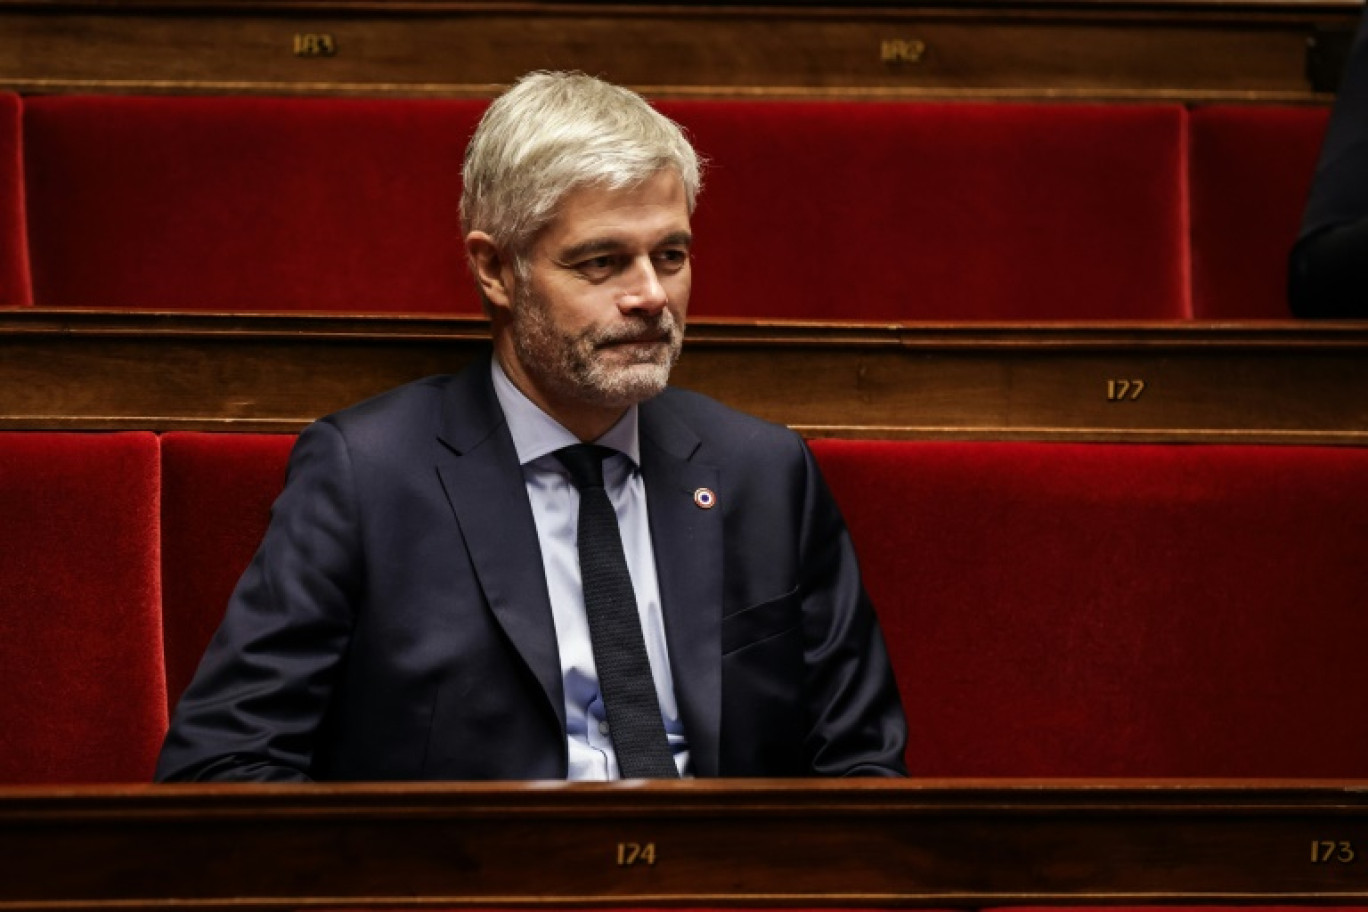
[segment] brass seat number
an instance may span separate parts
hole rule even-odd
[[[1107,379],[1106,384],[1106,400],[1112,402],[1133,401],[1139,399],[1146,387],[1146,381],[1142,379]]]
[[[1311,842],[1311,860],[1313,864],[1323,864],[1335,862],[1348,865],[1356,860],[1356,854],[1350,841],[1324,840]]]
[[[293,52],[295,56],[307,58],[326,57],[334,57],[337,53],[337,43],[333,34],[321,33],[295,33],[293,40]]]
[[[625,867],[640,865],[653,866],[656,862],[656,848],[653,842],[644,843],[626,842],[619,842],[616,848],[616,861],[618,866]]]

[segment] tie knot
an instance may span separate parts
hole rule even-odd
[[[602,465],[604,460],[615,451],[608,448],[591,444],[577,444],[557,450],[554,454],[570,473],[572,481],[576,488],[581,491],[592,488],[604,488]]]

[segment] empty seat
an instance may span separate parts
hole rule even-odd
[[[659,107],[686,126],[697,147],[711,162],[695,223],[696,261],[692,313],[721,316],[896,321],[981,321],[1174,318],[1190,316],[1187,286],[1185,200],[1182,192],[1184,111],[1176,106],[675,101]]]
[[[0,432],[0,677],[0,784],[149,781],[167,722],[160,613],[157,439],[144,432],[104,434]]]
[[[1287,258],[1299,231],[1328,116],[1328,109],[1251,106],[1216,106],[1194,110],[1191,115],[1190,166],[1194,316],[1200,319],[1291,319],[1287,298]]]
[[[894,660],[914,736],[907,757],[914,776],[1109,776],[1352,777],[1362,775],[1368,729],[1356,722],[1368,709],[1368,665],[1361,653],[1367,636],[1368,450],[1354,448],[815,441],[813,447],[847,518]]]
[[[459,227],[460,172],[464,147],[485,104],[481,101],[150,97],[34,97],[25,110],[34,303],[41,305],[223,311],[296,310],[363,312],[479,312],[479,304],[466,269]]]

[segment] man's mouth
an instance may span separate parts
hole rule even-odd
[[[667,344],[671,336],[667,329],[655,329],[626,336],[612,337],[600,341],[597,347],[606,348],[651,347]]]

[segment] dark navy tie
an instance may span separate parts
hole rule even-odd
[[[614,450],[582,443],[556,451],[555,456],[567,468],[580,495],[577,542],[582,585],[594,658],[611,736],[622,778],[679,778],[668,742],[644,641],[636,599],[622,545],[616,513],[604,487],[602,463]]]

